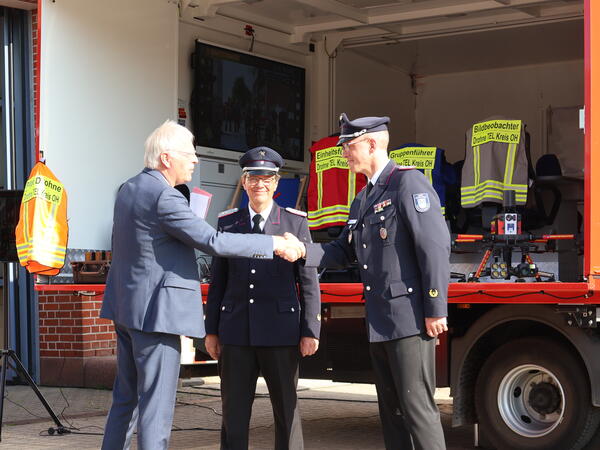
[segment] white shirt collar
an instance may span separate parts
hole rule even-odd
[[[376,172],[375,173],[372,178],[367,181],[371,182],[374,186],[383,171],[390,161],[389,158],[386,163],[387,164],[382,165],[382,167]]]
[[[250,205],[250,203],[248,203],[248,208],[250,215],[250,221],[252,225],[253,218],[255,215],[260,214],[263,218],[263,219],[260,223],[261,232],[263,229],[264,231],[264,227],[273,207],[273,201],[271,201],[270,205],[264,210],[260,213],[255,212]]]

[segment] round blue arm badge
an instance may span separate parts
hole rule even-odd
[[[428,211],[430,208],[430,201],[428,193],[418,193],[416,194],[412,194],[413,198],[414,208],[415,206],[416,211],[422,213]]]

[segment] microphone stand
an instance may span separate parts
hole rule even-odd
[[[69,429],[64,427],[60,420],[53,410],[20,360],[14,350],[10,349],[8,344],[10,335],[9,328],[10,323],[9,308],[9,288],[10,284],[8,278],[8,262],[2,261],[3,280],[2,299],[3,300],[4,348],[0,349],[0,358],[2,361],[0,372],[0,443],[2,430],[4,400],[7,368],[10,359],[12,362],[11,366],[17,373],[33,390],[43,405],[54,422],[56,426],[48,429],[48,434],[53,435],[55,432],[60,435],[70,433]]]

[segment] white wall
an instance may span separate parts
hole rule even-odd
[[[448,160],[452,162],[464,158],[464,138],[466,129],[479,120],[497,114],[523,119],[531,136],[531,151],[534,164],[538,157],[545,152],[545,112],[548,106],[555,108],[582,105],[584,93],[583,78],[583,60],[577,60],[543,64],[418,77],[416,96],[411,89],[410,77],[401,71],[349,50],[339,52],[336,61],[336,109],[338,113],[345,112],[352,118],[371,115],[387,115],[391,117],[390,149],[407,142],[417,142],[427,145],[435,145],[446,149]]]
[[[435,145],[446,149],[448,160],[452,162],[464,158],[465,142],[465,132],[473,123],[497,114],[524,120],[531,135],[531,154],[534,165],[540,155],[544,153],[545,132],[544,123],[544,113],[547,107],[564,107],[582,105],[584,100],[583,71],[583,61],[579,60],[528,66],[516,67],[486,71],[476,71],[426,77],[419,79],[416,109],[417,141],[427,145]]]
[[[167,118],[175,118],[177,93],[177,67],[178,13],[176,4],[167,0],[62,0],[58,1],[42,0],[41,101],[40,147],[44,152],[48,166],[64,184],[68,195],[69,248],[109,249],[110,245],[113,203],[118,186],[143,168],[143,143],[148,134]]]
[[[339,51],[336,60],[336,80],[335,105],[338,117],[344,111],[350,119],[366,116],[387,116],[391,117],[390,130],[390,149],[406,142],[414,141],[416,129],[415,120],[415,96],[411,89],[410,77],[404,72],[397,70],[351,51]]]

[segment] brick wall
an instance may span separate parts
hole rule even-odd
[[[39,296],[40,375],[42,384],[70,386],[112,386],[116,354],[116,335],[111,321],[99,318],[99,313],[102,303],[102,295],[80,295],[65,291],[41,292]]]

